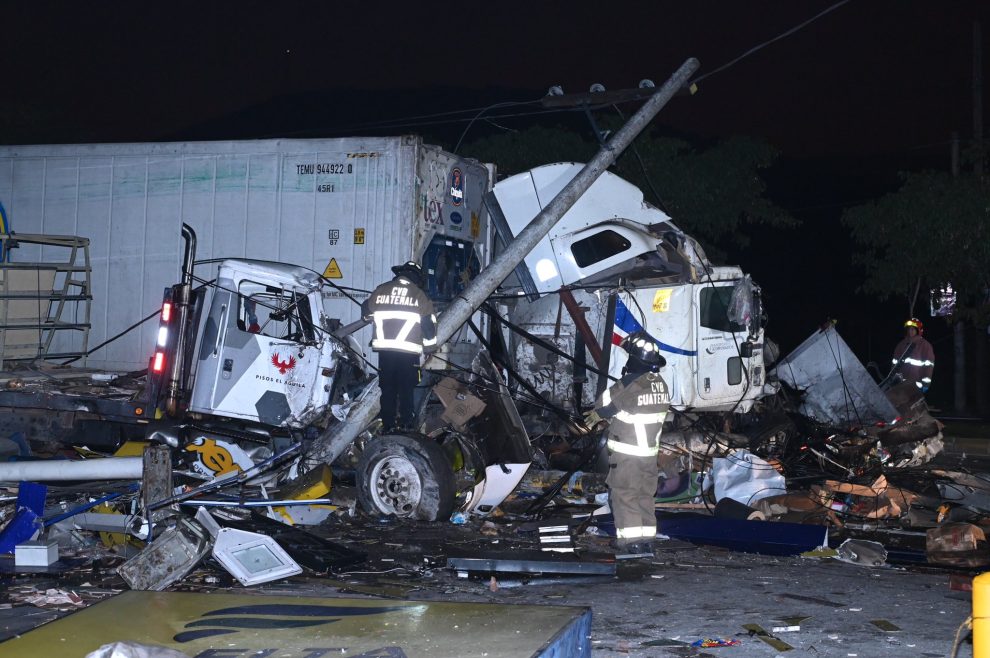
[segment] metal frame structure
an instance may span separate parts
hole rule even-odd
[[[90,307],[92,299],[91,278],[92,271],[89,253],[89,239],[77,236],[0,233],[0,276],[0,358],[1,362],[82,357],[86,355],[91,324]],[[64,259],[11,262],[10,251],[24,245],[36,245],[44,256],[52,250],[68,250]],[[23,281],[13,282],[16,272],[37,272],[36,285],[33,289],[23,286]],[[24,301],[37,302],[37,312],[32,314],[12,313],[13,304]],[[31,331],[36,337],[29,347],[24,343],[11,340],[13,332],[20,332],[16,336],[26,336]],[[80,332],[77,340],[56,340],[62,331]]]

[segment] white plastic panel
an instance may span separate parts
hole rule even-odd
[[[644,226],[670,220],[666,214],[643,201],[643,194],[638,188],[610,172],[605,172],[574,205],[549,232],[547,237],[526,257],[525,262],[533,273],[537,289],[542,293],[558,290],[572,276],[580,275],[587,276],[590,272],[580,272],[573,263],[560,262],[560,254],[555,255],[551,241],[560,241],[565,236],[609,220],[624,219]],[[584,166],[573,163],[560,163],[539,167],[499,182],[494,188],[494,193],[513,235],[518,235],[529,223],[563,188]],[[555,272],[550,269],[548,263],[553,263]]]

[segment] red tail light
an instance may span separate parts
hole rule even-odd
[[[153,362],[152,367],[153,372],[158,373],[163,372],[165,364],[165,356],[163,352],[157,351],[155,354]]]
[[[165,302],[162,307],[161,314],[161,320],[164,324],[170,322],[171,313],[172,309],[172,304],[169,302]]]

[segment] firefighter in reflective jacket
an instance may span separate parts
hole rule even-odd
[[[622,378],[603,393],[597,402],[595,411],[592,415],[611,420],[608,431],[608,442],[610,469],[606,479],[611,493],[609,498],[617,533],[616,548],[631,553],[651,553],[657,530],[654,504],[658,477],[657,456],[661,429],[669,407],[670,397],[667,385],[657,371],[666,364],[654,339],[643,330],[625,337],[619,346],[629,354]]]
[[[422,289],[425,283],[422,268],[416,263],[411,261],[391,268],[395,276],[391,281],[379,285],[362,304],[362,317],[375,325],[371,347],[379,356],[379,383],[381,390],[381,417],[384,433],[399,428],[411,428],[413,421],[413,394],[419,378],[420,356],[436,349],[436,320],[432,303]]]
[[[934,366],[934,351],[929,341],[922,337],[923,331],[923,325],[917,318],[911,318],[904,323],[905,336],[894,349],[893,364],[894,372],[899,374],[907,381],[913,382],[923,393],[929,390]]]

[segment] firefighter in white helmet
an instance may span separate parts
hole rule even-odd
[[[927,392],[931,384],[934,365],[934,352],[931,343],[922,337],[924,329],[921,321],[915,318],[910,318],[904,324],[905,336],[895,347],[893,358],[893,366],[894,372],[900,375],[904,380],[913,382],[918,389],[923,393]]]
[[[639,331],[625,337],[619,346],[629,354],[621,379],[604,392],[596,403],[595,411],[589,414],[589,420],[595,420],[595,416],[611,420],[608,430],[609,470],[607,481],[610,492],[609,498],[617,533],[615,548],[628,553],[651,553],[657,530],[655,511],[655,496],[659,474],[657,460],[660,432],[670,404],[669,388],[658,372],[666,363],[655,340],[646,331]]]
[[[412,261],[392,267],[395,278],[378,286],[362,304],[362,317],[374,323],[374,332],[371,347],[379,355],[379,383],[381,390],[381,417],[384,433],[399,428],[412,429],[414,418],[413,393],[418,383],[420,360],[424,352],[432,352],[436,347],[436,319],[432,302],[422,289],[425,283],[422,268],[416,263]]]

